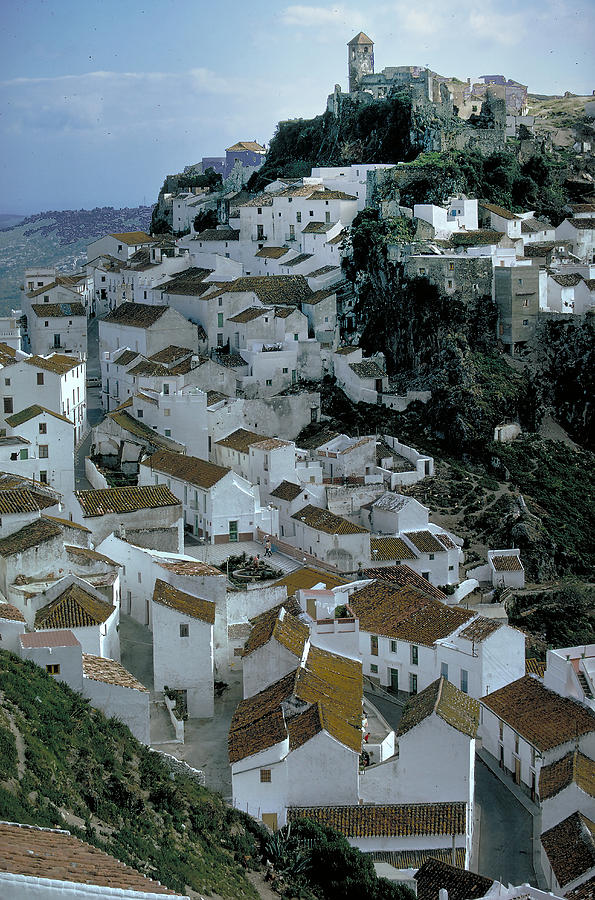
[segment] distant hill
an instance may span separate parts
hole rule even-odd
[[[0,231],[17,225],[25,218],[23,215],[13,214],[8,214],[0,214]]]
[[[20,308],[20,287],[23,281],[23,272],[26,267],[54,265],[65,271],[81,265],[86,261],[86,247],[93,240],[107,233],[124,231],[149,229],[153,206],[142,206],[134,208],[120,208],[106,207],[84,210],[47,211],[23,218],[6,214],[0,217],[0,315],[9,314],[11,308]]]
[[[236,900],[259,897],[245,875],[251,867],[259,867],[263,829],[248,816],[227,806],[223,799],[182,774],[173,777],[159,755],[138,742],[124,725],[90,707],[88,701],[32,664],[0,650],[0,819],[49,827],[64,828],[174,890],[186,893],[186,885],[196,892]]]

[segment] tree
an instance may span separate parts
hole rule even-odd
[[[195,232],[199,233],[210,228],[216,228],[218,224],[217,212],[211,209],[211,210],[200,211],[196,216],[193,223]]]

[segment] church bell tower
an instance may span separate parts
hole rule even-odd
[[[374,74],[374,57],[373,53],[374,43],[366,34],[360,31],[348,44],[348,57],[349,91],[351,93],[359,90],[359,82],[362,75]]]

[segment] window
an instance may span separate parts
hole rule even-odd
[[[371,664],[370,667],[370,672],[373,674],[377,674],[378,672],[378,665],[376,664]]]
[[[449,264],[449,271],[454,271],[454,264],[455,263],[451,262]]]
[[[218,333],[217,336],[217,346],[222,347],[223,345],[223,335],[222,333]]]
[[[9,414],[13,413],[13,397],[3,397],[3,404],[4,414],[9,413]]]
[[[137,572],[137,580],[139,584],[142,583],[142,574],[139,570],[139,572]]]
[[[46,459],[49,457],[48,446],[49,445],[39,445],[39,458],[42,459]]]
[[[118,247],[118,252],[121,252],[122,250],[122,244],[119,244]]]
[[[217,316],[217,327],[222,329],[223,325],[223,313],[218,313]]]
[[[468,693],[468,671],[461,668],[460,673],[460,688],[464,693]]]
[[[47,484],[48,482],[48,475],[47,470],[41,470],[39,473],[39,481],[42,483]]]
[[[285,367],[282,369],[282,373],[284,374],[288,374],[288,370],[289,371],[287,367]]]
[[[309,216],[312,217],[314,216],[314,211],[312,210],[309,211]]]
[[[53,675],[60,674],[60,664],[46,664],[46,672],[49,674]]]
[[[44,295],[43,300],[44,303],[49,303],[49,295]]]
[[[299,337],[299,335],[298,333],[294,333],[293,337],[294,341],[298,341]]]
[[[412,665],[418,665],[418,646],[414,645],[411,645],[410,650],[410,657]]]
[[[429,581],[430,572],[429,571],[427,572],[422,572],[422,577]]]
[[[425,275],[426,273],[426,269],[424,268],[420,268],[418,271],[420,275]]]
[[[138,419],[142,419],[143,417],[143,410],[139,410],[141,409],[137,410],[137,417]]]
[[[223,305],[223,301],[222,297],[219,297],[218,300],[218,306],[222,307],[221,306]]]
[[[523,326],[528,326],[529,322],[529,320],[528,319],[524,319],[523,322]]]
[[[429,558],[430,560],[434,560],[435,558],[435,554],[433,553],[429,553]]]
[[[37,386],[38,385],[44,385],[44,373],[42,372],[37,372],[36,379]]]
[[[444,679],[448,680],[448,664],[443,662],[441,664],[441,675]]]
[[[411,673],[409,675],[409,694],[417,694],[417,674]]]
[[[296,221],[297,223],[301,223],[302,219],[302,215],[301,212],[297,212],[296,215]]]
[[[189,624],[187,623],[180,623],[179,627],[179,631],[180,637],[188,637],[189,635]]]
[[[165,417],[169,417],[171,413],[171,409],[169,408],[164,408],[163,411]]]
[[[378,656],[378,636],[374,635],[370,635],[370,649],[371,655]]]
[[[528,307],[529,305],[529,299],[527,296],[523,301],[523,307]]]
[[[165,429],[165,435],[166,437],[170,437],[171,435],[171,429]]]
[[[19,453],[19,459],[22,460],[27,460],[28,458],[28,449],[24,448],[26,449],[21,449]]]
[[[271,783],[272,778],[271,777],[271,769],[260,769],[260,783]]]
[[[4,380],[5,386],[10,386],[11,382],[10,378],[5,378]]]
[[[390,643],[390,652],[396,654],[397,652],[397,641],[395,640],[391,640]]]
[[[448,288],[452,288],[453,286],[453,282],[452,280],[448,280]]]
[[[169,395],[170,391],[170,387],[168,383],[164,383],[163,386],[163,394],[165,395]]]
[[[257,214],[261,215],[262,213],[262,209],[263,208],[259,207],[257,209]]]
[[[266,379],[266,386],[272,386],[272,379]]]
[[[47,423],[39,423],[39,434],[47,434]]]

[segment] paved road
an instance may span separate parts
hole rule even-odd
[[[526,882],[537,884],[532,859],[532,816],[516,799],[501,781],[476,757],[475,798],[481,809],[481,824],[478,872],[483,875],[507,883],[518,885]]]

